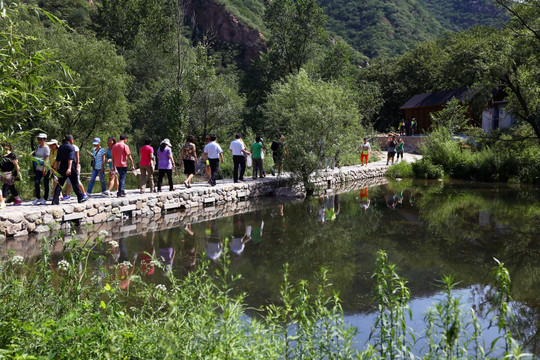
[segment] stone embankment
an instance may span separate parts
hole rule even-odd
[[[298,185],[291,185],[292,181],[288,174],[281,177],[270,176],[263,179],[234,183],[230,180],[219,180],[217,186],[212,187],[205,183],[193,184],[190,190],[178,185],[179,190],[140,194],[138,190],[129,190],[124,198],[111,198],[100,195],[92,196],[87,202],[79,204],[74,199],[65,201],[58,205],[48,205],[34,206],[28,201],[19,206],[9,206],[0,212],[0,242],[12,237],[24,237],[34,233],[46,234],[62,227],[67,228],[73,225],[96,224],[119,221],[127,217],[133,218],[133,222],[149,223],[152,218],[174,210],[204,211],[206,207],[237,203],[257,197],[274,195],[292,197],[303,197],[303,188]],[[330,188],[344,183],[384,177],[387,169],[383,162],[375,162],[365,167],[357,166],[349,166],[312,175],[313,182],[320,188]]]

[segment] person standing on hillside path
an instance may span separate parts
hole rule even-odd
[[[35,193],[35,200],[31,203],[34,205],[45,205],[49,195],[49,181],[50,171],[48,167],[50,166],[49,160],[50,152],[50,148],[46,143],[47,135],[43,133],[39,133],[37,138],[39,143],[34,153],[34,158],[35,168],[34,172],[35,178],[34,177]],[[44,195],[42,199],[41,197],[40,186],[41,180],[43,178],[44,188]]]
[[[54,205],[59,205],[59,197],[62,187],[69,177],[73,186],[73,189],[80,204],[88,199],[80,190],[78,179],[79,175],[77,171],[75,152],[75,149],[73,145],[74,140],[72,135],[69,134],[65,136],[62,142],[63,144],[59,147],[55,163],[53,167],[61,176],[58,181],[58,184],[55,188],[52,203]]]
[[[411,135],[414,135],[416,131],[417,123],[416,119],[414,117],[411,122]]]
[[[211,170],[211,175],[210,179],[208,183],[212,186],[216,186],[216,180],[219,169],[219,159],[221,159],[221,163],[224,163],[223,152],[222,148],[220,146],[217,142],[217,135],[210,135],[210,142],[205,146],[203,155],[209,162]]]
[[[244,176],[246,168],[246,155],[251,155],[251,153],[247,151],[244,142],[242,141],[242,137],[239,133],[235,135],[235,140],[231,141],[229,149],[232,151],[233,159],[233,177],[234,183],[238,183],[239,180],[244,182]]]
[[[101,142],[100,138],[93,138],[93,144],[95,147],[92,152],[87,153],[93,159],[92,165],[92,169],[91,178],[87,189],[87,193],[91,195],[96,177],[100,176],[99,177],[100,182],[101,186],[101,191],[103,195],[108,195],[106,189],[105,174],[106,154],[106,150],[101,147]]]
[[[369,142],[368,143],[367,138],[363,138],[363,142],[356,150],[356,152],[360,151],[361,153],[360,159],[361,161],[361,166],[367,166],[367,165],[369,161],[369,155],[371,151],[371,146]]]
[[[406,126],[405,121],[402,119],[399,124],[398,126],[398,130],[401,137],[402,136],[405,134]]]
[[[254,143],[251,145],[253,164],[253,171],[252,178],[257,180],[257,173],[258,171],[261,178],[264,177],[263,172],[264,172],[263,167],[262,151],[267,148],[266,147],[261,137],[257,136]]]
[[[392,136],[388,141],[386,145],[387,145],[387,149],[388,153],[387,157],[387,161],[386,165],[389,165],[389,161],[391,160],[393,165],[394,163],[394,159],[396,151],[397,142],[396,141],[395,136]]]
[[[142,195],[145,191],[146,185],[146,178],[148,175],[148,179],[150,187],[150,193],[154,192],[154,185],[153,176],[154,168],[153,164],[154,160],[154,150],[152,146],[151,147],[152,140],[149,136],[145,140],[145,145],[141,147],[140,152],[141,159],[139,164],[140,168],[141,177],[140,182],[140,192]]]
[[[127,160],[129,159],[133,171],[135,168],[130,149],[127,144],[128,136],[125,134],[120,134],[120,141],[112,147],[112,160],[114,168],[117,170],[119,179],[119,185],[117,195],[119,197],[125,197],[125,181],[127,173]]]

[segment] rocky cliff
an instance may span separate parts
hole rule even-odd
[[[226,42],[240,45],[241,49],[241,59],[244,63],[248,64],[262,52],[266,50],[266,42],[261,32],[244,24],[221,4],[213,0],[192,0],[188,5],[186,9],[186,18],[195,23],[198,28],[206,33],[210,34],[220,40]]]

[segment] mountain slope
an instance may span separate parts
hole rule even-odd
[[[457,31],[465,29],[476,24],[490,25],[496,23],[494,16],[498,11],[489,0],[320,0],[320,4],[324,8],[328,18],[328,28],[344,38],[350,44],[361,52],[370,57],[376,57],[381,55],[392,56],[401,54],[410,49],[419,41],[433,39],[448,31]]]

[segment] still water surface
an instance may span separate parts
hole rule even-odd
[[[400,275],[407,279],[412,296],[411,306],[415,315],[411,325],[420,329],[424,328],[423,318],[427,310],[441,295],[436,281],[444,275],[453,274],[459,283],[458,293],[468,307],[474,307],[479,315],[489,319],[489,296],[490,270],[495,264],[493,257],[502,260],[510,270],[517,323],[528,351],[540,354],[538,332],[540,302],[540,191],[533,188],[518,188],[501,185],[458,182],[422,182],[402,181],[380,186],[359,189],[345,193],[309,198],[302,202],[286,203],[270,200],[265,204],[264,209],[179,228],[120,239],[120,261],[135,261],[147,273],[146,278],[157,283],[164,281],[163,274],[148,265],[147,252],[160,257],[167,268],[182,275],[197,266],[204,257],[218,264],[224,253],[231,257],[231,271],[241,274],[242,278],[237,284],[238,290],[247,293],[247,303],[254,307],[278,301],[284,263],[288,263],[292,280],[306,279],[314,282],[318,269],[323,266],[329,269],[333,288],[340,293],[347,320],[359,329],[357,340],[360,346],[367,341],[375,318],[375,308],[372,301],[373,278],[377,250],[385,249],[390,260],[398,266]],[[498,333],[492,328],[485,333],[492,340]],[[482,324],[487,328],[490,323],[486,319]]]

